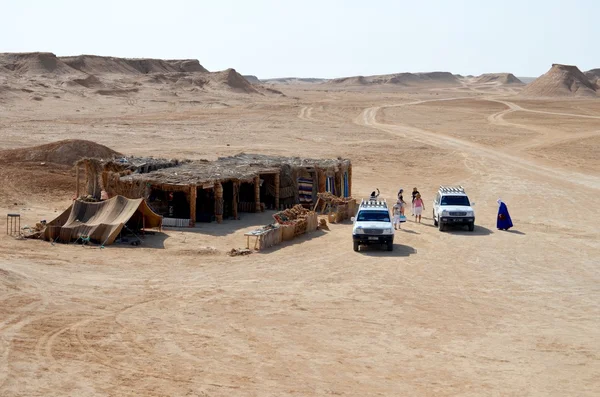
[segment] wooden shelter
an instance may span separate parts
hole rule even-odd
[[[220,158],[215,161],[188,161],[142,158],[128,158],[107,160],[83,159],[76,164],[76,193],[79,198],[81,191],[79,171],[82,165],[85,169],[86,195],[100,199],[102,190],[110,197],[120,195],[130,198],[145,198],[152,210],[164,217],[163,226],[169,226],[172,218],[175,225],[180,226],[187,220],[191,227],[200,222],[222,221],[229,218],[239,219],[239,212],[259,212],[269,209],[281,210],[299,204],[309,207],[315,204],[318,193],[328,192],[339,197],[351,197],[352,166],[349,159],[312,159],[251,154],[242,153],[234,156]]]

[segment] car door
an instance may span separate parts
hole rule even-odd
[[[434,199],[433,205],[435,216],[437,216],[439,211],[439,207],[441,199],[441,196],[439,192],[438,192]]]

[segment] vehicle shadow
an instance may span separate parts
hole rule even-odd
[[[476,236],[485,236],[490,235],[494,233],[493,231],[487,228],[482,226],[476,225],[472,232],[468,230],[466,226],[452,225],[447,225],[443,232],[448,233],[455,235]],[[431,225],[434,227],[436,226]]]
[[[414,248],[406,245],[394,243],[394,247],[393,251],[388,251],[385,249],[385,245],[376,245],[360,246],[359,253],[367,256],[382,257],[407,257],[413,254],[415,254],[418,252]]]

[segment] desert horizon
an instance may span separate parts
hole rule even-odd
[[[0,212],[19,215],[19,234],[0,234],[0,396],[173,396],[458,395],[596,396],[600,391],[600,304],[600,231],[598,224],[600,177],[600,69],[584,71],[573,65],[551,64],[546,72],[531,80],[506,72],[464,76],[443,72],[411,72],[335,78],[299,77],[261,79],[232,69],[209,71],[200,60],[116,57],[4,52],[0,56]],[[393,251],[371,246],[352,251],[353,221],[335,221],[325,212],[317,215],[326,226],[266,249],[245,251],[249,233],[274,222],[275,205],[209,222],[193,218],[192,227],[169,226],[111,244],[49,241],[23,238],[44,221],[51,222],[79,200],[99,201],[88,194],[89,174],[76,174],[74,165],[82,160],[112,161],[169,163],[161,178],[181,181],[195,170],[173,162],[185,160],[201,165],[233,158],[241,153],[267,158],[318,159],[324,162],[351,161],[351,197],[359,201],[378,188],[391,207],[401,187],[407,201],[414,186],[425,199],[422,222],[410,216],[393,235]],[[437,228],[432,206],[440,186],[463,186],[475,209],[475,230]],[[498,230],[498,199],[507,204],[515,227]],[[124,171],[115,178],[145,181],[141,170]],[[11,227],[8,216],[1,216],[0,231]],[[257,176],[252,182],[260,197],[263,181]],[[156,211],[147,193],[134,193]],[[227,175],[228,170],[211,170],[212,176]],[[320,208],[313,198],[306,211]]]

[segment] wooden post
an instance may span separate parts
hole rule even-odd
[[[260,176],[256,176],[254,179],[255,191],[255,212],[259,213],[260,211],[261,213],[260,196]]]
[[[80,169],[80,165],[78,163],[76,166],[76,198],[79,198],[80,194],[80,177],[79,173]]]
[[[232,201],[233,209],[232,207],[233,212],[233,216],[235,220],[238,220],[238,207],[239,195],[240,183],[237,179],[236,181],[233,181],[233,203]]]
[[[275,175],[275,208],[278,212],[279,209],[280,201],[280,172],[278,171]]]
[[[323,169],[318,168],[320,169],[317,169],[318,183],[318,192],[321,193],[325,192],[326,190],[326,175]]]
[[[223,221],[223,188],[221,183],[217,182],[214,186],[215,190],[215,215],[217,223],[222,223]]]
[[[197,187],[195,184],[191,184],[193,185],[190,185],[190,221],[189,226],[191,227],[195,227],[197,217],[196,216],[196,211],[197,191]]]
[[[352,197],[352,166],[353,165],[349,164],[347,172],[348,174],[348,197]]]

